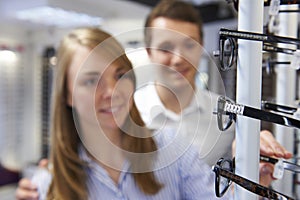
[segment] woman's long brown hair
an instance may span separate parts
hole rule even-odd
[[[79,28],[68,34],[62,41],[58,53],[58,62],[54,80],[52,108],[51,147],[51,154],[50,158],[53,165],[52,171],[53,177],[51,185],[48,192],[48,199],[68,200],[81,199],[88,199],[88,191],[86,182],[87,178],[84,169],[85,163],[79,158],[78,151],[78,147],[82,144],[76,129],[72,108],[67,103],[67,72],[74,54],[79,45],[92,49],[108,38],[112,39],[112,41],[111,51],[123,51],[120,57],[121,61],[132,68],[132,65],[126,56],[124,50],[119,43],[108,34],[96,28]],[[134,134],[123,134],[122,147],[124,150],[136,153],[146,153],[156,151],[157,147],[152,137],[141,138],[132,136]],[[148,172],[133,173],[134,178],[136,183],[145,194],[154,194],[158,192],[162,186],[156,179],[152,171]],[[145,126],[134,102],[127,121],[131,120],[137,125],[141,127]],[[137,167],[139,161],[133,159],[129,159],[133,168]],[[147,129],[141,129],[147,132]],[[152,165],[152,162],[146,162]],[[135,79],[134,74],[132,79]],[[134,128],[127,130],[134,130]]]

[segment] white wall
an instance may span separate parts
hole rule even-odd
[[[3,104],[0,104],[2,113],[0,120],[1,129],[0,134],[0,159],[3,165],[9,168],[16,169],[24,167],[29,162],[40,160],[41,144],[41,120],[40,99],[41,65],[41,58],[44,48],[49,45],[56,45],[62,36],[68,30],[43,30],[31,31],[21,26],[17,26],[6,24],[1,24],[0,45],[6,45],[13,48],[21,45],[24,49],[22,53],[18,53],[18,61],[12,67],[0,62],[0,70],[5,73],[0,74],[1,79],[6,76],[4,81],[9,83],[9,88],[1,87],[0,96],[0,100],[7,101]],[[15,112],[21,113],[16,119]],[[19,109],[15,108],[20,105]],[[22,93],[18,94],[22,89]]]
[[[43,51],[46,46],[53,45],[56,47],[64,34],[70,30],[68,29],[46,29],[42,27],[39,29],[33,31],[21,25],[12,25],[9,23],[5,24],[1,24],[0,40],[0,44],[16,45],[20,45],[24,46],[24,51],[22,54],[22,60],[19,64],[24,66],[24,77],[23,81],[26,86],[25,89],[24,97],[22,97],[22,106],[24,110],[24,120],[18,133],[21,136],[18,144],[11,155],[15,156],[14,160],[18,161],[17,166],[23,165],[27,161],[37,161],[40,157],[40,131],[41,127],[40,114],[41,112],[39,103],[40,101],[40,87],[41,75],[40,71],[41,67],[41,56]],[[125,48],[131,47],[128,43],[128,41],[137,41],[143,44],[143,31],[144,19],[143,17],[139,19],[126,19],[112,18],[104,22],[101,28],[116,36],[119,41],[123,44]],[[220,27],[220,23],[213,23],[204,26],[204,45],[207,52],[210,53],[214,50],[218,50],[218,31]],[[135,66],[136,65],[146,62],[147,56],[129,56]],[[8,133],[4,131],[0,131],[0,138],[2,142],[7,141],[7,137],[12,137],[13,133]],[[226,21],[221,24],[225,27],[235,27],[235,21]],[[6,158],[4,157],[9,154],[3,155],[3,147],[0,151],[0,159]]]
[[[1,125],[0,140],[2,142],[0,154],[1,161],[6,167],[13,168],[20,168],[24,162],[26,158],[32,158],[32,153],[31,148],[25,148],[29,146],[33,147],[30,141],[33,141],[34,131],[30,125],[33,123],[34,116],[27,116],[27,114],[32,113],[33,107],[30,102],[33,95],[32,90],[33,83],[31,75],[33,71],[32,65],[29,61],[33,59],[30,58],[31,52],[29,48],[30,44],[28,41],[28,33],[23,28],[6,24],[1,24],[0,45],[5,45],[14,50],[15,47],[20,46],[24,48],[23,52],[17,53],[18,59],[13,64],[9,64],[2,62],[0,65],[2,73],[0,74],[2,82],[1,86],[1,100],[5,101],[0,105],[2,113],[0,121]],[[21,112],[19,118],[25,120],[16,120],[16,112]],[[22,91],[22,93],[27,95],[22,96],[18,95],[17,91]],[[21,107],[17,108],[17,104],[21,103]]]

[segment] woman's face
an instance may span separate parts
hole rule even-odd
[[[91,53],[90,49],[83,47],[79,47],[75,53],[67,74],[68,96],[68,104],[76,109],[77,114],[79,117],[81,127],[96,127],[100,128],[104,131],[109,130],[119,130],[119,127],[123,125],[125,120],[128,115],[133,103],[132,96],[134,88],[133,82],[127,72],[130,71],[130,67],[122,64],[121,62],[116,61],[102,50],[95,50]]]

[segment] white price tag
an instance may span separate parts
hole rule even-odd
[[[51,176],[49,171],[47,169],[43,168],[38,168],[35,173],[31,179],[32,183],[34,184],[38,187],[39,199],[39,200],[43,200],[46,199],[49,186],[50,186],[52,180],[52,176]]]
[[[300,67],[300,50],[296,50],[293,54],[291,62],[291,67],[294,69],[298,70]]]
[[[273,177],[277,179],[281,179],[283,177],[284,169],[283,161],[282,159],[278,159],[278,161],[274,166]]]
[[[269,10],[269,14],[270,18],[268,24],[268,28],[270,33],[277,33],[279,29],[279,21],[278,17],[280,2],[280,0],[271,0]]]
[[[269,15],[274,16],[278,14],[279,12],[280,0],[271,0],[269,10]]]

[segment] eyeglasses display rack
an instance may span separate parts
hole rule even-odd
[[[261,68],[262,52],[262,43],[258,41],[254,41],[238,40],[238,44],[237,73],[236,100],[240,103],[260,108],[261,96],[261,86],[262,72]],[[259,175],[258,171],[259,161],[259,143],[260,121],[255,120],[251,120],[238,116],[236,126],[236,174],[252,180],[258,183]],[[253,31],[259,33],[263,32],[263,0],[239,0],[238,25],[238,30],[247,31]],[[250,192],[243,190],[240,186],[235,186],[234,199],[243,200],[257,200],[258,196]]]
[[[236,95],[236,102],[254,107],[261,108],[261,98],[262,76],[262,56],[263,42],[259,41],[249,41],[238,38],[237,58],[236,56],[237,68]],[[236,123],[236,165],[235,170],[236,174],[258,182],[259,172],[258,166],[259,154],[259,143],[260,121],[247,119],[243,116],[237,116]],[[286,60],[290,60],[289,67],[275,67],[276,79],[275,80],[276,90],[276,102],[280,104],[298,106],[294,105],[296,97],[296,77],[299,66],[299,62],[295,58],[295,54],[282,54],[274,52],[278,61]],[[274,7],[265,9],[262,0],[240,0],[238,6],[238,31],[243,31],[257,33],[263,33],[263,28],[264,12],[274,9]],[[298,28],[298,12],[285,12],[278,15],[277,23],[279,24],[277,28],[273,27],[272,32],[267,33],[274,35],[274,38],[279,37],[297,38]],[[290,129],[280,125],[274,125],[273,133],[278,141],[290,152],[294,152],[294,148],[295,140],[294,133],[300,131],[295,129]],[[283,178],[275,182],[272,186],[277,191],[289,196],[295,196],[295,186],[294,188],[295,176],[291,173],[287,173]],[[235,186],[234,199],[245,200],[251,200],[258,199],[258,196],[242,189],[238,186]],[[289,49],[298,49],[300,45],[290,44],[277,44],[275,47]],[[288,10],[299,9],[297,5],[280,5],[280,9]],[[297,154],[293,157],[299,157]]]
[[[296,93],[296,75],[297,73],[295,68],[291,67],[285,68],[279,67],[275,69],[276,77],[276,102],[287,105],[292,105],[295,103]],[[298,38],[298,20],[299,14],[295,13],[280,13],[278,16],[278,32],[274,33],[274,34],[287,37],[291,37]],[[291,152],[293,152],[294,147],[294,134],[295,130],[290,129],[274,125],[274,133],[277,139],[285,148]],[[282,180],[275,181],[272,185],[276,190],[281,191],[289,196],[293,196],[293,173],[286,173]],[[292,60],[295,55],[277,54],[277,60]],[[293,10],[298,9],[298,5],[281,5],[279,9],[289,10]],[[295,45],[284,44],[280,47],[295,48]]]

